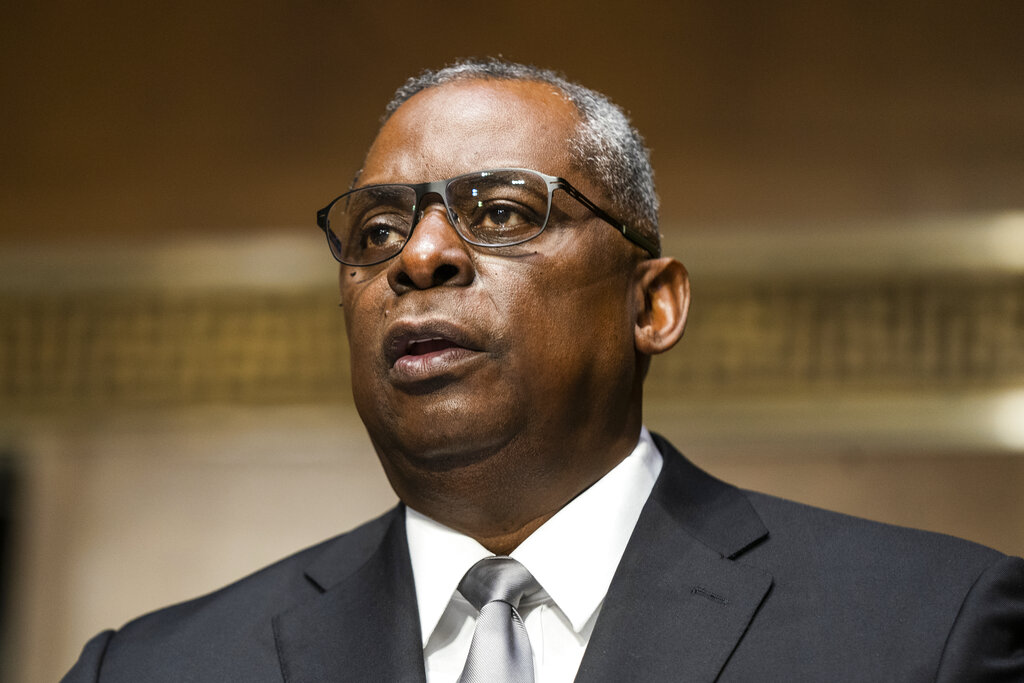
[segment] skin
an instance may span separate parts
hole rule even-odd
[[[411,508],[472,537],[496,554],[507,554],[564,505],[608,472],[634,448],[641,428],[643,378],[651,355],[668,349],[683,335],[690,290],[683,265],[671,258],[652,259],[563,193],[556,191],[551,221],[542,236],[519,246],[486,249],[466,244],[447,221],[439,197],[428,197],[424,214],[400,255],[374,267],[341,267],[339,280],[351,355],[353,396],[394,491]],[[381,129],[366,158],[359,185],[389,182],[423,182],[488,168],[524,167],[567,178],[592,200],[614,213],[612,201],[570,161],[565,144],[579,121],[574,106],[550,86],[536,82],[464,80],[425,90],[404,103]],[[428,346],[408,345],[415,339],[441,339]]]

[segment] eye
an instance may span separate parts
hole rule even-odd
[[[382,225],[373,225],[364,230],[362,243],[364,247],[373,246],[380,247],[385,245],[388,241],[392,231],[389,227]]]
[[[355,229],[352,234],[352,242],[361,253],[368,254],[367,258],[381,258],[400,249],[408,233],[408,221],[406,217],[390,213],[382,213],[369,218]]]
[[[525,240],[540,230],[542,221],[533,210],[516,202],[503,201],[480,202],[473,213],[471,221],[471,230],[475,238],[486,244],[508,244]]]
[[[487,209],[484,216],[485,221],[495,226],[503,226],[514,225],[526,219],[517,211],[508,206],[494,206]]]

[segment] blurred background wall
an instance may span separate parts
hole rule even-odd
[[[662,201],[666,250],[689,265],[695,291],[689,331],[679,347],[653,364],[646,419],[710,471],[742,485],[881,520],[950,532],[1017,554],[1024,552],[1024,55],[1024,6],[1017,2],[540,2],[494,3],[186,2],[171,3],[6,3],[0,11],[0,513],[0,679],[35,683],[59,679],[90,635],[161,605],[203,593],[389,507],[394,501],[352,407],[335,266],[313,221],[313,212],[348,186],[392,90],[417,70],[469,55],[498,55],[551,67],[608,94],[628,111],[651,145]]]

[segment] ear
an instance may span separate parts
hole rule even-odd
[[[667,351],[679,341],[685,329],[690,299],[690,287],[687,269],[678,260],[667,257],[644,260],[637,265],[636,293],[635,349],[639,352],[649,356]]]

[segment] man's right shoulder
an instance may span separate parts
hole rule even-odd
[[[326,587],[317,578],[316,567],[329,566],[332,577],[344,577],[358,570],[376,551],[390,526],[402,517],[402,507],[396,507],[381,516],[347,532],[297,552],[211,593],[140,616],[115,631],[105,631],[88,643],[75,666],[62,681],[68,683],[99,680],[182,680],[182,669],[203,658],[207,674],[221,665],[230,669],[235,680],[280,680],[271,623],[275,616],[320,594]],[[154,674],[167,676],[154,679]]]

